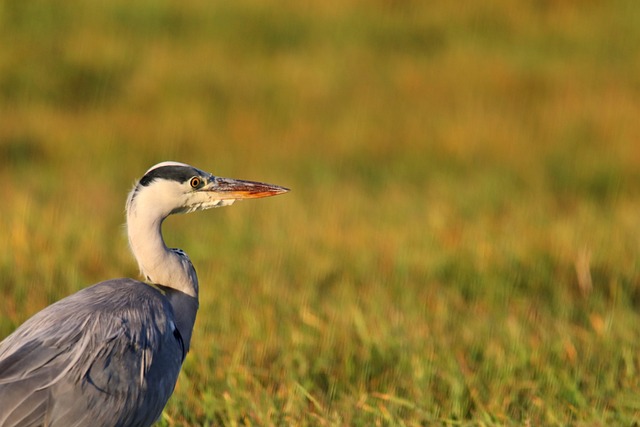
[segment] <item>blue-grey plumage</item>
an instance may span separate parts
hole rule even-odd
[[[93,285],[55,303],[36,314],[0,343],[0,427],[47,426],[51,427],[96,426],[149,426],[158,419],[175,386],[182,363],[190,346],[191,334],[198,307],[198,282],[195,270],[187,255],[182,250],[166,248],[161,233],[161,223],[168,215],[228,205],[239,199],[272,196],[289,190],[268,184],[219,178],[182,163],[166,162],[153,166],[133,188],[127,202],[127,228],[131,249],[148,283],[130,279],[115,279]]]
[[[179,335],[175,336],[175,320],[172,306],[159,290],[144,283],[128,279],[117,279],[96,284],[59,301],[33,316],[4,341],[0,353],[0,426],[48,425],[83,426],[98,425],[95,420],[107,420],[104,425],[123,426],[149,425],[158,418],[175,385],[182,361],[184,349]],[[144,413],[134,410],[145,406]],[[46,412],[46,420],[40,416]],[[27,422],[31,417],[35,423]]]

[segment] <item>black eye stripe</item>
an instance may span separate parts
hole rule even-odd
[[[163,166],[152,170],[140,179],[139,185],[143,186],[147,186],[157,179],[165,179],[180,182],[186,182],[195,175],[199,174],[195,168],[183,166]]]

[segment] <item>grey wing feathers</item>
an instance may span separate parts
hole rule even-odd
[[[118,279],[97,284],[59,301],[33,316],[0,344],[0,427],[19,426],[148,426],[158,418],[175,385],[183,355],[182,345],[176,338],[173,310],[162,293],[146,284],[129,279]]]

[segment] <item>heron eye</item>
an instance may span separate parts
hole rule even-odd
[[[190,179],[190,184],[192,188],[198,188],[201,184],[202,181],[201,180],[199,177],[194,177]]]

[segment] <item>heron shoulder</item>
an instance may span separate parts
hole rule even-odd
[[[141,282],[130,279],[115,279],[93,285],[55,303],[33,316],[0,344],[0,395],[8,397],[0,400],[0,425],[4,425],[3,417],[20,419],[20,414],[35,411],[32,416],[63,417],[92,412],[86,408],[95,408],[96,413],[102,410],[104,399],[110,400],[104,419],[122,419],[121,425],[138,425],[133,421],[140,415],[132,408],[149,407],[150,423],[159,415],[175,385],[184,354],[181,338],[176,336],[173,310],[161,291]],[[32,390],[27,398],[15,390]]]
[[[112,340],[114,336],[124,334],[130,342],[144,344],[157,340],[164,334],[173,333],[169,326],[175,323],[173,309],[166,298],[160,290],[144,283],[131,279],[123,278],[102,282],[81,290],[51,305],[34,315],[0,343],[0,365],[10,354],[18,351],[29,343],[39,343],[41,349],[50,348],[67,348],[77,346],[89,339],[89,345],[99,345],[103,342]]]

